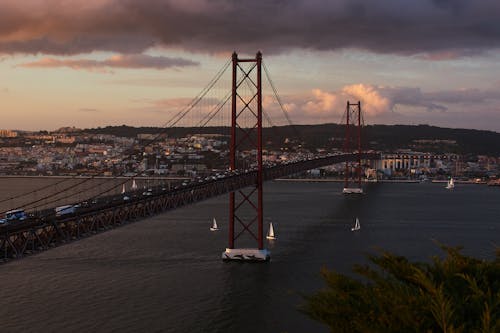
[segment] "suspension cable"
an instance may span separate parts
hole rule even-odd
[[[152,139],[145,143],[144,148],[158,141],[167,130],[173,127],[187,115],[207,94],[223,75],[231,63],[229,59],[202,91],[194,98],[190,102],[185,108],[176,114],[165,124],[163,129]],[[73,184],[61,190],[36,200],[24,204],[13,209],[21,209],[27,207],[31,207],[34,209],[62,200],[62,198],[58,198],[54,200],[42,203],[44,204],[32,206],[48,199],[56,197],[97,177],[97,175],[94,175],[75,184]],[[74,179],[78,176],[74,176],[42,188],[45,189],[65,182],[72,179]],[[104,194],[124,184],[135,176],[131,176],[125,181],[104,192]],[[41,188],[14,197],[17,198],[31,194],[41,190]],[[124,176],[125,172],[122,173],[107,180],[104,182],[117,179],[117,177]],[[125,158],[121,159],[122,162],[132,158],[135,154],[131,153]],[[0,213],[0,214],[4,214],[11,209],[9,209]],[[14,198],[9,198],[0,202],[3,202]]]
[[[296,126],[292,121],[289,114],[288,113],[283,102],[282,101],[277,89],[276,88],[272,80],[266,65],[264,62],[262,62],[265,74],[268,81],[273,91],[274,95],[275,98],[279,105],[281,110],[285,117],[288,123],[292,128],[292,129],[299,139],[300,141],[304,142],[302,135],[301,135]]]

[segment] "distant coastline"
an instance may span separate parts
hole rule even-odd
[[[279,178],[274,181],[293,182],[344,182],[344,179],[332,178],[319,178],[315,179],[309,178]],[[424,181],[424,182],[417,180],[412,180],[398,179],[392,180],[386,179],[388,180],[368,181],[361,181],[364,183],[446,183],[448,180],[440,180]],[[456,180],[455,183],[460,184],[487,184],[487,181],[480,181],[480,182],[473,180]]]
[[[37,178],[39,179],[43,178],[52,179],[84,179],[88,178],[99,179],[129,179],[134,178],[140,180],[151,180],[155,179],[168,180],[172,181],[189,179],[189,177],[165,177],[129,176],[72,176],[26,175],[0,175],[0,179],[11,179],[16,178],[33,179]],[[309,182],[313,183],[324,182],[344,182],[344,179],[334,178],[278,178],[273,181],[288,182]],[[368,181],[362,180],[363,183],[446,183],[448,180],[431,180],[425,181],[406,179],[384,179],[386,180]],[[465,180],[455,180],[455,184],[487,184],[487,181]]]
[[[88,178],[99,179],[129,179],[133,178],[138,179],[147,179],[151,180],[155,179],[170,180],[182,180],[189,179],[189,177],[159,177],[137,176],[80,176],[76,176],[54,175],[0,175],[0,179],[5,178],[38,178],[61,179],[84,179]]]

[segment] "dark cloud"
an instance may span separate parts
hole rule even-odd
[[[446,91],[434,92],[430,92],[425,94],[425,98],[442,102],[442,103],[461,104],[468,104],[485,103],[489,101],[496,100],[500,100],[500,91],[490,90],[468,89],[459,89],[461,90]]]
[[[189,60],[178,58],[172,58],[161,56],[153,57],[155,56],[144,55],[117,55],[105,60],[71,59],[63,59],[45,58],[33,62],[21,64],[18,66],[25,67],[52,68],[55,67],[68,67],[76,70],[107,71],[106,68],[125,68],[134,69],[151,68],[159,70],[167,68],[191,66],[198,65],[198,63]]]
[[[286,0],[261,1],[199,0],[185,1],[163,0],[92,0],[67,2],[58,0],[34,1],[3,0],[0,4],[0,53],[40,53],[66,55],[99,51],[110,51],[124,53],[140,53],[153,46],[171,47],[203,52],[225,52],[235,50],[254,53],[258,48],[268,54],[280,52],[294,48],[321,50],[333,50],[341,48],[358,48],[380,53],[391,53],[407,55],[431,55],[426,59],[440,59],[431,54],[458,57],[500,47],[500,0],[423,0],[419,1],[403,0],[374,1],[370,0]]]

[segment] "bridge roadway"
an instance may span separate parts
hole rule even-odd
[[[102,197],[92,204],[81,205],[74,213],[56,216],[54,208],[31,214],[29,219],[0,226],[0,263],[49,249],[56,246],[73,241],[134,221],[230,192],[255,184],[257,171],[251,170],[241,173],[235,172],[231,175],[199,182],[195,182],[169,190],[160,186],[152,188],[151,195],[143,195],[142,191],[127,193],[129,200],[124,200],[124,194]],[[264,181],[270,180],[302,172],[308,170],[328,165],[357,160],[357,154],[337,154],[289,163],[275,165],[264,169]],[[363,153],[363,159],[380,159],[379,154],[373,153]]]

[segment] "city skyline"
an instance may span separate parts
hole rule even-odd
[[[156,0],[139,2],[111,0],[93,1],[7,1],[0,3],[0,109],[3,115],[2,128],[26,130],[53,130],[63,126],[94,127],[111,125],[156,126],[165,122],[201,90],[235,51],[242,55],[253,55],[260,49],[293,122],[300,124],[339,123],[347,99],[361,100],[367,124],[426,124],[444,127],[483,129],[500,132],[500,53],[498,49],[500,42],[499,3],[489,0],[471,2],[438,0],[421,2],[401,1],[372,2],[368,1],[298,1],[239,2],[198,0],[181,2]]]

